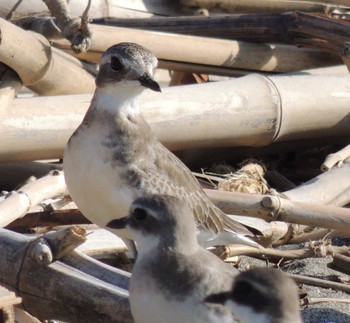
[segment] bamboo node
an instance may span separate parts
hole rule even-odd
[[[53,260],[53,255],[50,247],[48,243],[43,238],[39,238],[41,239],[35,241],[32,247],[32,249],[30,255],[32,258],[36,260],[38,264],[45,265],[49,265]]]
[[[271,210],[268,214],[269,218],[270,217],[269,221],[275,221],[279,218],[281,210],[281,201],[279,197],[280,196],[273,196],[269,195],[271,196],[267,196],[262,199],[261,204],[263,207],[269,210]]]

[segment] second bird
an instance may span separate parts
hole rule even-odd
[[[100,62],[100,69],[96,79],[96,89],[90,106],[81,124],[70,138],[64,154],[64,172],[69,192],[79,208],[88,219],[102,227],[106,226],[109,221],[127,214],[130,205],[136,198],[153,194],[168,194],[185,200],[194,213],[197,227],[204,238],[199,237],[199,241],[205,246],[234,243],[256,244],[246,236],[252,235],[251,232],[225,214],[210,201],[189,169],[157,140],[143,116],[138,105],[138,97],[145,88],[160,92],[159,84],[152,78],[157,64],[157,59],[154,54],[142,46],[132,43],[120,43],[109,48],[103,55]],[[118,235],[125,239],[132,239],[126,231],[117,231]]]

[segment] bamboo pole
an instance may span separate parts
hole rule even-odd
[[[0,227],[4,227],[16,219],[25,215],[31,207],[43,201],[66,193],[67,188],[64,179],[63,173],[58,171],[53,171],[46,176],[23,186],[17,191],[10,193],[5,199],[0,202],[1,215],[0,220]]]
[[[39,94],[51,95],[81,93],[90,93],[94,91],[94,84],[93,77],[83,69],[82,64],[76,59],[51,47],[47,40],[38,34],[25,31],[18,27],[0,18],[0,31],[2,36],[0,46],[0,61],[14,70],[19,76],[23,84]]]
[[[349,3],[345,0],[334,0],[324,1],[320,0],[316,1],[306,0],[263,0],[265,1],[257,0],[247,0],[243,1],[235,0],[228,1],[222,0],[181,0],[181,4],[190,7],[198,7],[206,8],[210,10],[227,12],[240,13],[265,12],[286,12],[299,10],[300,11],[327,12],[327,13],[335,9],[349,9]]]
[[[350,230],[350,210],[345,208],[307,203],[303,202],[291,201],[277,196],[269,195],[264,195],[237,193],[213,190],[204,190],[209,198],[221,209],[226,213],[231,214],[237,214],[261,218],[267,221],[281,221],[317,227],[323,227],[342,231]]]
[[[136,16],[151,16],[152,14],[165,16],[169,15],[174,16],[182,12],[179,4],[175,1],[154,0],[136,1],[129,1],[127,0],[122,3],[118,0],[93,0],[91,4],[91,8],[88,15],[92,18],[108,17],[106,16],[116,17],[127,16],[125,17]],[[15,12],[15,17],[22,17],[31,16],[39,14],[49,14],[48,9],[43,1],[33,0],[24,0]],[[69,8],[73,17],[79,17],[86,7],[87,1],[68,1]],[[5,18],[18,1],[19,0],[7,0],[0,2],[0,17]]]
[[[90,61],[98,61],[102,53],[109,47],[120,42],[135,42],[151,50],[159,59],[171,61],[192,63],[260,71],[288,72],[295,71],[318,66],[329,66],[331,57],[329,55],[309,49],[300,49],[294,46],[261,44],[221,39],[173,34],[127,28],[114,27],[95,25],[91,25],[91,29],[94,36],[94,40],[90,51],[86,53],[74,54],[78,58]],[[64,40],[53,41],[54,46],[70,52],[70,43]]]
[[[340,167],[346,160],[350,161],[350,144],[342,149],[335,153],[331,154],[328,155],[325,160],[321,166],[321,170],[323,171],[327,171],[335,166]]]
[[[293,189],[283,192],[284,195],[291,200],[296,201],[312,203],[324,205],[328,205],[343,206],[350,203],[350,188],[349,184],[350,172],[350,165],[344,164],[338,168],[333,168]]]
[[[253,74],[240,79],[204,84],[167,88],[160,94],[147,91],[141,96],[140,105],[148,122],[161,142],[172,150],[199,148],[239,146],[264,146],[279,141],[286,141],[302,139],[347,136],[349,126],[347,121],[348,107],[348,76],[314,76],[302,75],[296,76],[264,77]],[[61,96],[56,98],[42,97],[15,100],[10,108],[0,113],[2,140],[0,144],[0,156],[2,161],[60,158],[68,138],[81,121],[90,102],[92,95],[77,95],[73,96]],[[329,113],[329,106],[332,106],[332,114]],[[21,133],[21,141],[18,140],[18,133]],[[308,118],[303,117],[307,110]]]

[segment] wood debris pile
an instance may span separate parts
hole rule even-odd
[[[84,322],[109,321],[132,322],[128,300],[129,263],[126,247],[120,239],[89,224],[71,200],[65,184],[61,160],[65,144],[84,116],[95,88],[96,65],[102,53],[111,45],[125,41],[139,43],[154,52],[160,61],[156,77],[162,86],[163,94],[144,92],[140,104],[147,120],[162,143],[177,154],[193,171],[215,204],[254,231],[262,249],[242,246],[219,246],[212,252],[242,268],[256,265],[261,260],[289,272],[297,283],[342,291],[335,296],[315,297],[311,288],[302,298],[305,322],[314,322],[310,315],[315,304],[332,302],[349,303],[350,273],[350,100],[350,6],[347,1],[222,1],[218,0],[144,1],[101,0],[72,2],[69,7],[64,0],[10,0],[0,6],[0,100],[1,104],[0,183],[0,285],[16,293],[17,297],[0,286],[0,314],[10,322],[21,317],[31,321],[55,319],[67,322]],[[307,276],[301,266],[311,266],[308,260],[322,259],[320,266],[333,267],[332,278],[316,271]],[[350,321],[349,307],[340,307],[336,314],[327,311],[328,321]],[[15,305],[22,301],[22,310]]]

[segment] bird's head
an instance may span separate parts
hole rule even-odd
[[[148,88],[154,91],[160,92],[161,90],[159,84],[153,79],[154,71],[157,66],[157,59],[153,53],[147,49],[135,43],[130,43],[124,42],[112,46],[105,51],[101,58],[99,66],[99,71],[96,80],[96,87],[101,88],[107,86],[112,86],[118,83],[123,82],[132,86],[139,87],[142,91],[142,88]]]

